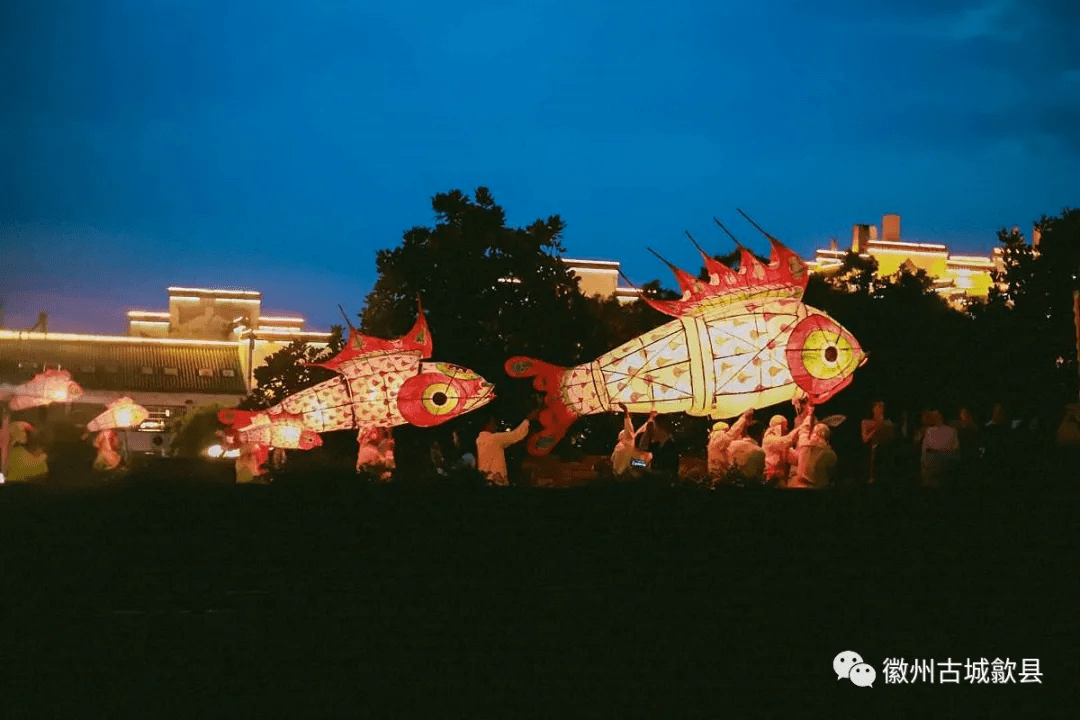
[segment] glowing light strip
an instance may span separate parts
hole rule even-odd
[[[817,256],[835,258],[844,258],[848,253],[847,251],[826,249],[819,249],[815,252]],[[860,253],[857,255],[861,258],[870,258],[872,254],[866,253]]]
[[[325,339],[286,337],[269,337],[261,339],[262,343],[270,345],[283,345],[298,341],[302,342],[306,345],[328,346],[329,342]]]
[[[164,325],[168,325],[170,320],[159,320],[137,319],[130,319],[128,324],[132,325],[143,324],[155,326]]]
[[[193,293],[226,294],[239,295],[254,298],[261,298],[261,292],[248,290],[195,288],[179,287],[172,286],[166,289],[171,294],[175,292],[182,293]]]
[[[279,322],[298,322],[303,323],[305,318],[299,317],[290,317],[278,316],[260,315],[260,321]]]
[[[631,295],[636,296],[640,295],[642,291],[638,288],[616,287],[615,291],[616,294]]]
[[[565,258],[561,258],[564,264],[573,266],[575,265],[591,269],[600,269],[613,268],[617,270],[620,266],[620,262],[616,261],[592,260]]]
[[[128,317],[151,318],[163,318],[167,319],[170,317],[170,313],[165,311],[154,311],[130,310],[126,312]]]
[[[260,328],[254,331],[257,334],[264,334],[313,335],[328,337],[332,334],[329,332],[325,332],[284,327],[270,327],[268,328]]]
[[[879,246],[887,245],[896,246],[900,248],[921,248],[928,249],[930,248],[943,250],[947,250],[947,246],[941,244],[923,243],[912,243],[900,241],[879,240],[869,240],[868,247],[872,250],[875,246]]]
[[[237,341],[221,341],[178,338],[151,338],[135,337],[124,335],[106,335],[65,333],[0,330],[0,340],[32,340],[104,342],[138,344],[178,345],[198,345],[210,347],[238,347]]]
[[[258,306],[262,301],[258,299],[252,299],[233,297],[224,297],[219,295],[215,296],[205,295],[200,296],[192,295],[170,295],[170,299],[181,300],[188,300],[192,301],[208,299],[218,300],[241,303],[250,303]]]
[[[905,257],[916,255],[917,256],[924,256],[937,257],[947,259],[947,251],[944,249],[940,251],[910,250],[904,249],[882,248],[871,248],[868,256],[895,255],[901,255]]]

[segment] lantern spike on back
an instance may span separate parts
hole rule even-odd
[[[770,241],[772,247],[769,264],[765,264],[737,240],[717,218],[712,219],[736,244],[740,252],[739,270],[735,271],[707,255],[690,234],[686,233],[702,255],[710,279],[707,284],[675,266],[650,248],[651,252],[672,269],[683,293],[682,299],[666,301],[643,298],[659,312],[675,317],[700,315],[711,308],[756,298],[801,298],[809,276],[806,265],[797,255],[774,237],[762,231]]]
[[[679,268],[664,258],[651,248],[647,248],[651,253],[659,259],[671,269],[683,293],[684,299],[700,292],[702,283],[696,277],[685,271]]]
[[[684,231],[701,255],[707,272],[709,276],[709,281],[711,285],[719,285],[730,287],[737,282],[737,275],[733,270],[718,260],[708,255],[692,235],[688,231]]]

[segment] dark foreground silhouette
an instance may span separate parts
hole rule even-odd
[[[90,491],[0,487],[0,547],[3,559],[4,685],[9,702],[66,717],[88,712],[153,717],[188,711],[253,714],[274,711],[312,716],[338,712],[385,717],[399,711],[435,717],[459,708],[488,718],[531,707],[621,717],[629,710],[724,715],[814,706],[872,699],[877,708],[994,706],[1006,692],[1035,707],[1075,686],[1077,624],[1072,580],[1078,556],[1076,491],[1061,488],[1030,492],[939,493],[711,491],[638,482],[563,490],[359,484],[355,477],[325,477],[254,487],[129,482]],[[1044,685],[982,686],[886,686],[881,664],[886,659],[1040,658]],[[836,682],[831,659],[842,650],[854,650],[878,668],[873,689]]]

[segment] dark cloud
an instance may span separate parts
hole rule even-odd
[[[869,86],[878,85],[882,90],[854,121],[854,131],[859,140],[922,148],[940,147],[962,152],[978,151],[1003,143],[1018,145],[1032,152],[1080,152],[1080,17],[1080,3],[1064,0],[963,0],[902,2],[890,0],[870,6],[845,0],[828,0],[813,7],[836,24],[849,24],[868,40],[866,56],[855,70]]]
[[[995,146],[1014,144],[1030,154],[1065,153],[1080,155],[1080,107],[1061,104],[1048,104],[1037,108],[1013,107],[998,111],[974,109],[916,108],[900,116],[889,114],[874,114],[865,116],[858,125],[862,133],[882,143],[900,148],[931,148],[956,154],[960,158]]]
[[[1052,66],[1064,69],[1080,67],[1080,43],[1076,40],[1080,29],[1080,4],[1072,0],[912,0],[886,0],[874,3],[863,3],[856,0],[824,0],[798,11],[809,14],[814,18],[858,30],[871,47],[883,42],[904,41],[939,45],[939,50],[958,52],[989,50],[997,52],[1000,58],[1019,67]]]

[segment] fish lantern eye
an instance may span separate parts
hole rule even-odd
[[[403,384],[398,395],[398,408],[402,415],[409,423],[422,427],[429,427],[443,423],[460,412],[466,395],[462,386],[456,379],[441,372],[425,372],[411,378]]]
[[[422,363],[421,373],[405,381],[398,394],[397,407],[403,418],[411,424],[422,427],[439,425],[490,401],[494,396],[491,385],[473,371],[447,363]]]
[[[793,329],[787,344],[786,355],[792,376],[798,386],[819,403],[830,398],[851,382],[855,370],[862,362],[864,354],[856,339],[845,329],[826,315],[816,313],[803,318]]]

